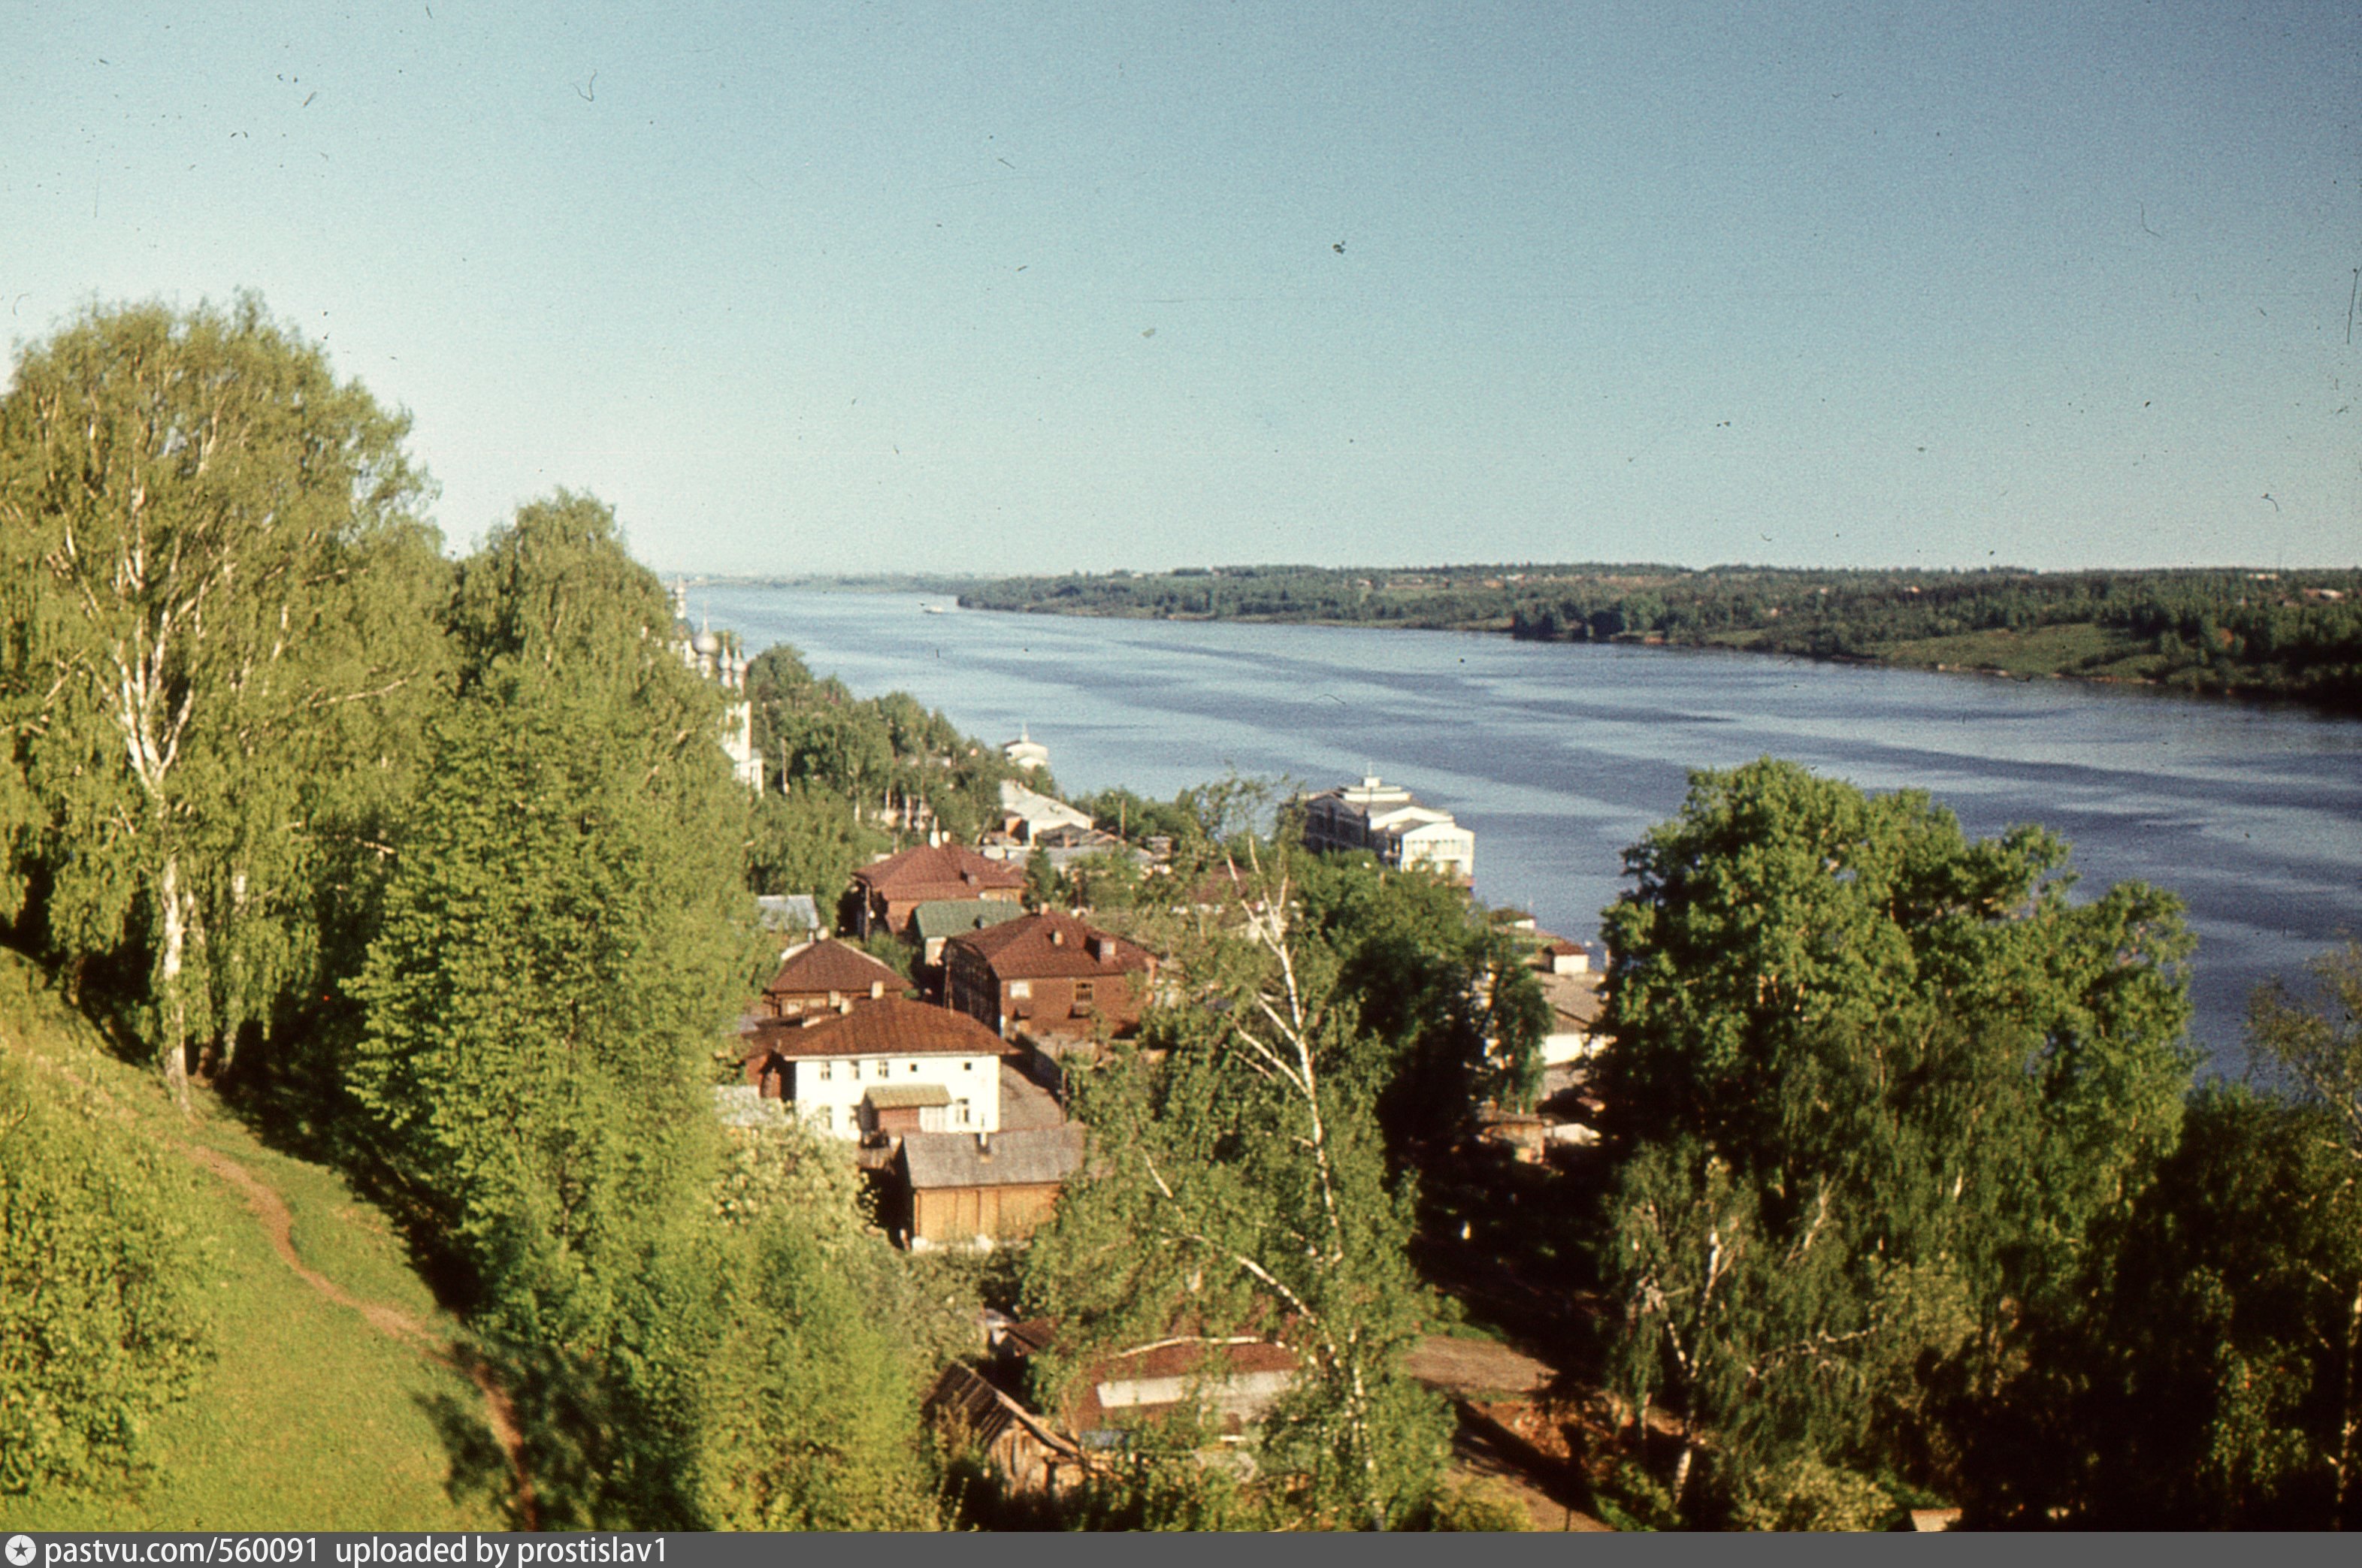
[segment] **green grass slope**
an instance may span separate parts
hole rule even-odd
[[[477,1500],[455,1503],[444,1490],[449,1464],[434,1411],[448,1408],[480,1422],[480,1398],[465,1377],[335,1300],[290,1268],[243,1194],[192,1155],[196,1145],[231,1159],[278,1193],[291,1212],[292,1243],[304,1264],[351,1297],[418,1319],[437,1343],[451,1332],[383,1216],[355,1196],[335,1172],[269,1151],[201,1094],[193,1121],[172,1108],[157,1078],[111,1058],[87,1023],[60,1003],[35,965],[0,949],[0,1049],[97,1092],[116,1135],[145,1140],[188,1176],[182,1201],[204,1256],[204,1283],[216,1354],[191,1397],[156,1420],[144,1470],[106,1493],[0,1496],[0,1526],[11,1530],[480,1530],[502,1528],[499,1516]]]

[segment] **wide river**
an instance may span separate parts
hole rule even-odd
[[[902,688],[988,742],[1030,731],[1069,795],[1120,784],[1159,799],[1231,770],[1326,787],[1374,771],[1452,813],[1476,835],[1478,896],[1530,910],[1545,928],[1587,941],[1623,884],[1620,851],[1681,806],[1688,772],[1779,755],[1876,791],[1924,788],[1980,837],[2033,820],[2066,835],[2087,892],[2137,879],[2180,894],[2201,942],[2192,965],[2193,1036],[2227,1072],[2245,1065],[2239,1023],[2248,990],[2362,927],[2362,721],[2127,689],[1883,670],[1717,652],[1522,642],[1484,634],[923,611],[947,598],[717,587],[692,594],[693,610],[739,632],[752,652],[784,641],[863,696]]]

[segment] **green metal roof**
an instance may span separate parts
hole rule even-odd
[[[1022,916],[1026,912],[1022,905],[1016,902],[973,900],[940,900],[922,903],[916,906],[914,917],[922,940],[947,938],[983,928]]]

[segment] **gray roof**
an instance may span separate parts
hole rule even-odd
[[[914,916],[921,938],[930,940],[964,934],[1022,916],[1027,913],[1021,904],[1003,901],[963,900],[939,900],[922,903],[915,907]]]
[[[757,895],[758,922],[763,929],[778,931],[808,931],[819,929],[821,923],[814,898],[810,894]]]
[[[1085,1129],[1075,1123],[1055,1127],[981,1135],[954,1133],[909,1135],[903,1139],[902,1157],[913,1189],[970,1188],[1062,1181],[1082,1166]]]

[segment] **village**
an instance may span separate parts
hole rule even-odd
[[[905,820],[924,840],[859,867],[833,907],[812,894],[764,895],[756,902],[778,962],[722,1054],[735,1080],[714,1089],[718,1115],[736,1128],[795,1123],[851,1147],[877,1231],[911,1254],[1022,1248],[1090,1161],[1089,1130],[1069,1113],[1074,1079],[1138,1036],[1146,1011],[1176,1001],[1165,955],[1142,941],[1141,908],[1184,906],[1216,918],[1241,896],[1234,878],[1176,878],[1169,839],[1150,833],[1134,843],[1033,783],[1047,780],[1049,751],[1026,731],[999,748],[1014,775],[999,782],[999,818],[967,844],[920,818]],[[1054,1345],[1058,1324],[980,1312],[973,1355],[942,1368],[924,1401],[929,1420],[977,1447],[1006,1499],[1054,1500],[1140,1424],[1199,1400],[1240,1442],[1297,1369],[1297,1353],[1267,1337],[1239,1336],[1209,1360],[1187,1335],[1094,1366],[1066,1408],[1043,1411],[1029,1404],[1026,1364]],[[1504,1163],[1533,1167],[1596,1140],[1586,1070],[1597,1046],[1600,971],[1587,949],[1507,910],[1494,916],[1550,1005],[1550,1024],[1540,1043],[1540,1091],[1527,1102],[1469,1106],[1474,1142]],[[1467,895],[1475,872],[1475,834],[1405,786],[1373,775],[1283,802],[1282,817],[1315,853],[1369,856],[1389,873],[1428,878]],[[1439,1341],[1414,1356],[1411,1370],[1447,1392],[1536,1392],[1553,1371],[1499,1344]],[[1042,876],[1109,857],[1130,861],[1142,893],[1120,910],[1043,900]],[[690,637],[679,600],[684,656],[737,696],[746,666],[710,630]],[[732,705],[723,737],[743,780],[760,787],[743,695]],[[1516,1465],[1492,1457],[1544,1528],[1569,1528],[1581,1515],[1515,1479]],[[1513,1448],[1512,1434],[1478,1417]]]

